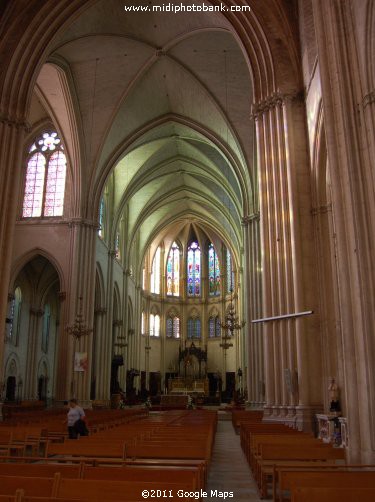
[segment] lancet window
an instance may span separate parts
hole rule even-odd
[[[201,337],[201,322],[199,318],[189,318],[187,324],[187,335],[188,339],[200,339]]]
[[[176,242],[173,242],[168,256],[167,265],[167,295],[172,296],[179,296],[179,278],[180,280],[179,274],[180,266],[179,268],[180,252],[179,247]]]
[[[66,157],[63,151],[64,149],[60,139],[55,131],[45,132],[30,146],[26,171],[24,197],[23,202],[22,215],[24,218],[45,217],[58,217],[63,215],[66,172]]]
[[[199,245],[196,241],[192,241],[188,248],[187,261],[187,292],[188,296],[200,296],[201,292],[201,253]]]
[[[208,266],[209,288],[209,296],[218,296],[220,293],[220,270],[219,261],[214,247],[211,242],[208,248]]]

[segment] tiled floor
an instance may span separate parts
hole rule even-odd
[[[233,492],[233,496],[225,498],[226,501],[240,502],[238,501],[256,502],[260,501],[258,491],[247,462],[240,445],[240,440],[239,436],[235,434],[231,421],[221,421],[219,420],[207,485],[206,490],[208,497],[203,499],[206,502],[222,502],[224,498],[223,494],[217,493],[216,495],[211,491],[226,492]]]

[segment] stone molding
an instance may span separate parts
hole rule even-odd
[[[31,125],[24,119],[19,119],[11,117],[7,115],[0,114],[0,123],[13,127],[17,129],[24,129],[26,133],[31,131]]]
[[[305,95],[304,91],[297,91],[292,93],[284,93],[276,92],[262,100],[252,105],[252,112],[250,116],[251,120],[256,120],[266,112],[277,107],[278,106],[282,106],[289,102],[303,102]]]
[[[90,228],[96,230],[100,229],[99,228],[98,222],[81,218],[73,218],[68,220],[64,220],[64,222],[68,224],[69,227],[79,227]]]

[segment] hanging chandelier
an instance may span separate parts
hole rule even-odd
[[[231,287],[231,295],[229,307],[225,316],[225,321],[220,323],[221,328],[224,330],[224,334],[222,336],[222,342],[219,346],[226,350],[234,345],[229,341],[234,339],[235,332],[241,330],[245,325],[245,321],[240,321],[236,312],[233,300],[233,290]]]
[[[93,329],[88,327],[85,322],[83,314],[83,310],[82,305],[83,298],[81,296],[78,298],[79,302],[79,309],[76,315],[75,319],[74,324],[66,326],[66,330],[69,335],[73,336],[74,340],[79,340],[83,336],[88,335],[93,332]]]

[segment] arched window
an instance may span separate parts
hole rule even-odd
[[[21,316],[22,298],[22,294],[21,290],[18,286],[15,290],[14,296],[11,301],[9,311],[9,317],[7,321],[9,323],[8,334],[8,340],[17,346],[20,329]]]
[[[208,249],[208,266],[209,288],[209,296],[218,296],[220,293],[220,270],[219,261],[214,247],[211,242]]]
[[[152,265],[151,280],[151,293],[158,294],[160,294],[160,257],[161,251],[160,246],[159,246],[156,251],[154,257]]]
[[[199,318],[190,318],[188,319],[187,328],[187,335],[188,339],[200,339],[201,337],[201,322]]]
[[[104,231],[105,211],[105,201],[103,196],[100,201],[99,212],[99,224],[98,233],[99,237],[103,238],[104,236]]]
[[[42,331],[42,342],[41,347],[43,352],[47,353],[48,352],[48,348],[50,332],[50,318],[51,316],[49,303],[44,306],[43,322]]]
[[[63,212],[66,174],[66,158],[63,152],[63,147],[57,133],[53,131],[44,133],[34,142],[29,151],[29,156],[27,164],[22,216],[26,218],[43,216],[47,217],[62,216]]]
[[[150,316],[150,336],[155,337],[159,337],[160,335],[160,317],[157,313],[156,315],[152,314]]]
[[[141,335],[144,335],[145,333],[146,317],[144,310],[143,312],[142,310],[141,321]]]
[[[221,328],[219,316],[213,317],[212,315],[209,319],[209,338],[217,338],[221,336]]]
[[[187,261],[187,292],[188,296],[200,296],[201,289],[200,284],[201,279],[200,275],[201,257],[201,253],[199,245],[196,241],[193,241],[188,248]]]
[[[234,282],[234,275],[232,263],[232,259],[230,251],[227,248],[226,257],[226,277],[227,289],[227,293],[232,293],[234,290],[235,285]]]
[[[168,256],[167,265],[167,295],[172,296],[179,296],[179,262],[180,256],[179,248],[176,242],[173,242]]]
[[[166,334],[167,338],[176,338],[176,339],[180,338],[180,321],[179,317],[175,316],[172,318],[171,316],[167,318],[166,325]]]
[[[116,232],[115,247],[115,256],[118,261],[121,257],[120,246],[120,232],[118,231]]]

